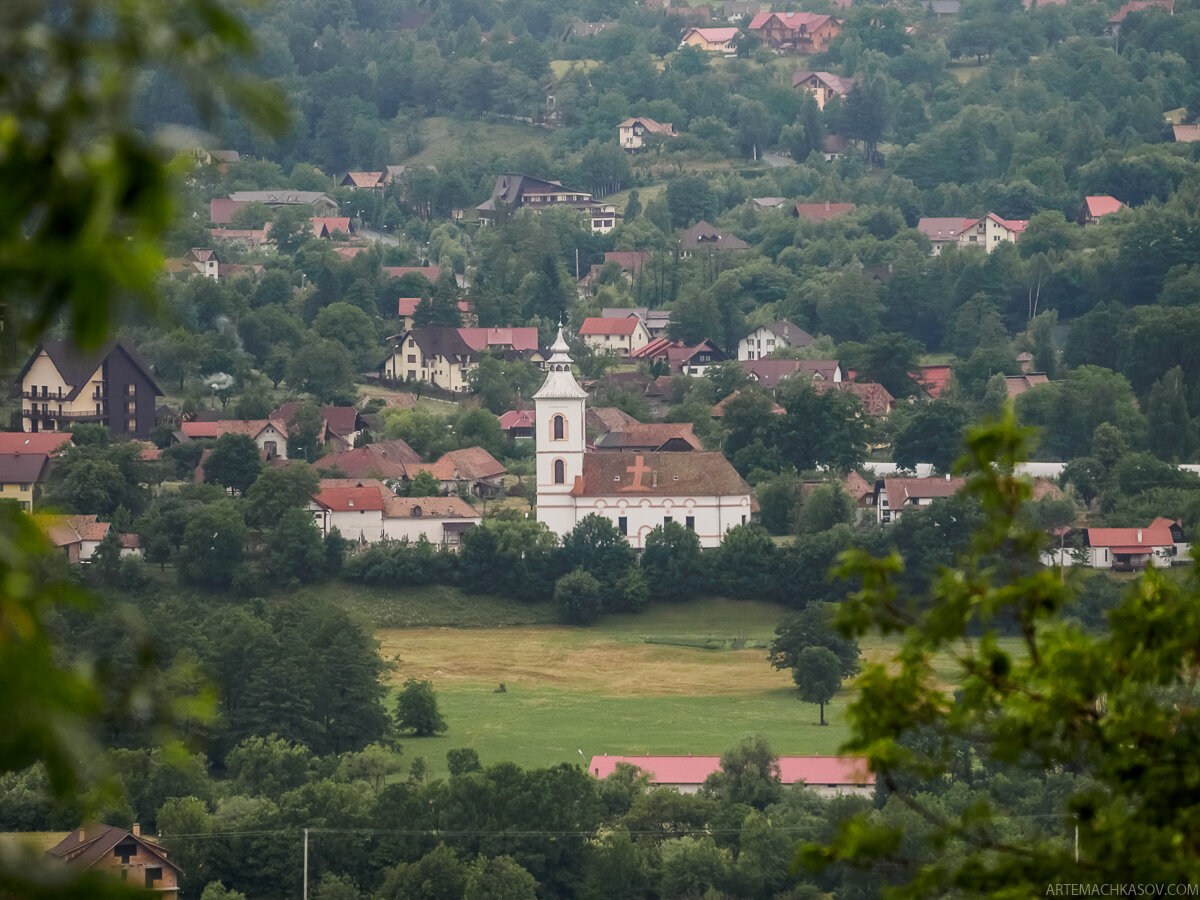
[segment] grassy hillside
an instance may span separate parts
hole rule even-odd
[[[532,147],[550,150],[551,131],[531,126],[496,122],[454,120],[446,117],[433,117],[422,120],[421,128],[424,145],[421,151],[404,159],[404,164],[412,166],[435,165],[446,158],[463,153],[469,148],[476,152],[492,152],[510,155]]]

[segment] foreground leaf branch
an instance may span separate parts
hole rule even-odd
[[[861,579],[863,588],[842,604],[838,624],[845,634],[860,637],[873,629],[904,636],[894,659],[864,667],[858,699],[850,706],[851,737],[842,751],[866,755],[883,786],[876,809],[845,824],[830,844],[800,847],[798,862],[819,868],[836,862],[886,873],[889,897],[1042,895],[1052,883],[1165,884],[1200,882],[1200,740],[1194,694],[1200,663],[1200,585],[1192,569],[1182,579],[1150,568],[1130,587],[1102,635],[1086,633],[1070,616],[1081,576],[1060,576],[1037,563],[1044,538],[1021,513],[1030,488],[1014,471],[1027,449],[1031,434],[1017,427],[1010,409],[1002,419],[973,431],[959,469],[968,475],[965,492],[981,509],[984,517],[965,555],[935,576],[922,596],[905,595],[897,585],[904,563],[895,555],[877,560],[859,552],[844,554],[837,574]],[[904,820],[901,807],[918,816]]]

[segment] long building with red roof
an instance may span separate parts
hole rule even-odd
[[[785,785],[801,784],[823,796],[843,794],[872,795],[876,779],[863,757],[804,757],[790,756],[777,759],[777,769],[780,782]],[[592,757],[588,772],[598,779],[608,778],[616,769],[618,764],[631,765],[645,772],[653,785],[673,788],[683,793],[696,793],[709,776],[719,771],[721,758],[717,756],[610,756],[606,754]]]

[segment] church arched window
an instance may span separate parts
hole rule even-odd
[[[566,425],[564,416],[560,414],[554,416],[551,421],[552,437],[553,440],[564,440]]]
[[[555,459],[553,466],[553,484],[565,484],[565,462],[561,459]]]

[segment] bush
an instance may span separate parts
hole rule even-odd
[[[590,624],[600,617],[603,611],[603,587],[594,576],[579,567],[556,581],[554,592],[554,601],[564,622],[575,624]]]

